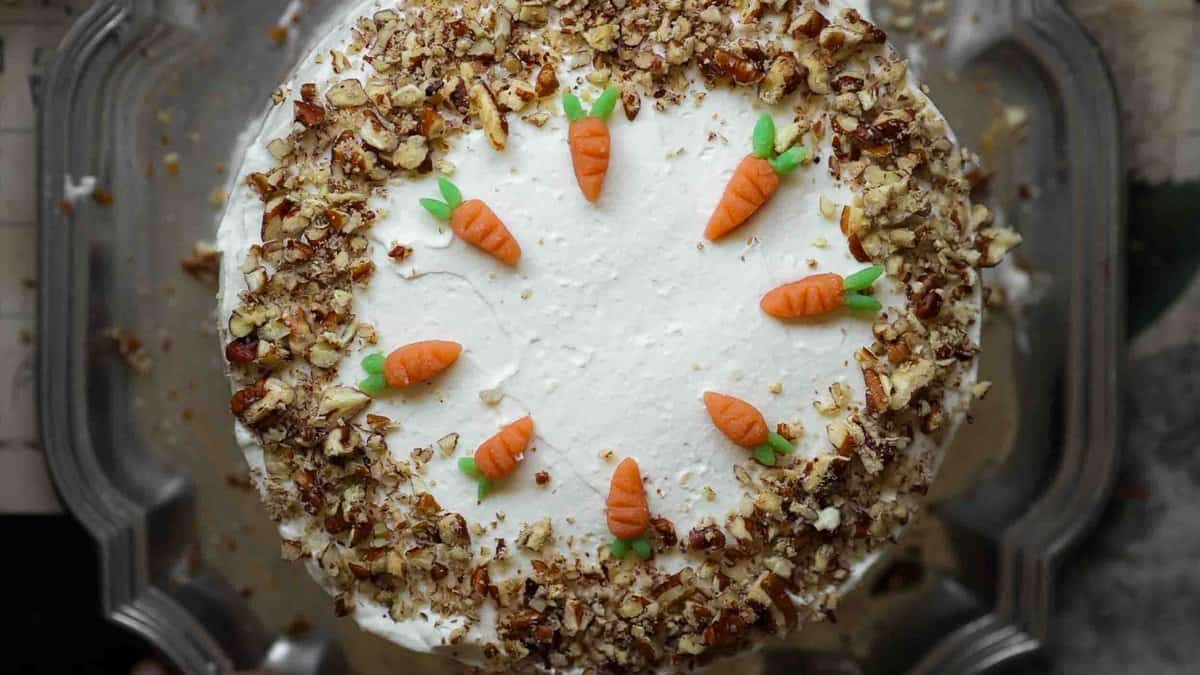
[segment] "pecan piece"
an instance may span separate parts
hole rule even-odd
[[[923,320],[935,318],[941,311],[943,300],[941,292],[935,289],[931,289],[923,294],[914,312],[917,317]]]
[[[623,91],[621,96],[623,111],[628,121],[633,121],[639,114],[641,107],[641,99],[639,94],[632,90],[628,91]]]
[[[888,406],[888,397],[884,389],[879,373],[871,369],[864,369],[863,374],[866,387],[866,397],[867,407],[870,412],[874,414],[880,414],[887,410]]]
[[[770,573],[765,576],[759,585],[770,599],[775,608],[783,615],[786,629],[791,629],[797,624],[798,618],[794,603],[788,593],[789,582],[774,573]]]
[[[536,77],[534,88],[536,95],[540,98],[552,95],[559,89],[559,83],[554,65],[547,63],[541,67]]]
[[[708,625],[704,632],[704,639],[706,644],[719,647],[726,647],[735,645],[747,629],[747,624],[737,610],[728,608],[722,610],[715,620]]]
[[[764,74],[762,70],[755,62],[739,56],[728,50],[720,48],[715,51],[714,59],[721,72],[729,76],[738,84],[752,84],[763,78]]]
[[[847,236],[848,247],[850,252],[857,262],[871,262],[871,258],[864,248],[860,239],[857,234],[852,233]]]
[[[324,121],[326,113],[325,108],[318,104],[305,101],[295,101],[295,120],[307,128],[311,128],[320,124]]]
[[[828,20],[819,12],[811,8],[806,8],[796,13],[789,26],[788,31],[795,39],[810,38],[815,39],[828,24]]]
[[[478,595],[482,597],[489,595],[491,587],[490,582],[490,575],[486,565],[481,565],[471,574],[471,586],[473,591]]]
[[[692,529],[688,535],[688,549],[695,550],[722,549],[725,545],[725,536],[717,526],[710,525],[705,527]]]
[[[668,518],[656,517],[650,520],[651,527],[658,535],[663,544],[669,547],[675,545],[678,540],[674,525]]]
[[[241,364],[253,362],[257,356],[259,339],[253,335],[247,335],[230,342],[226,347],[225,354],[227,361],[233,364]]]
[[[251,405],[261,399],[266,395],[265,380],[260,380],[254,384],[236,392],[232,397],[230,407],[233,414],[239,416],[245,412]]]
[[[888,347],[887,356],[890,363],[894,365],[898,365],[907,361],[911,356],[911,349],[907,343],[902,340],[893,344]]]

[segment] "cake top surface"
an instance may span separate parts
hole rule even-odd
[[[223,298],[240,436],[290,557],[303,558],[335,596],[338,610],[399,643],[492,664],[642,670],[706,660],[768,633],[825,617],[860,560],[908,521],[937,467],[941,442],[962,417],[974,386],[981,290],[975,267],[996,262],[1016,241],[969,202],[961,151],[877,29],[852,8],[751,2],[746,8],[669,1],[641,3],[363,3],[327,32],[281,90],[242,167],[247,187],[234,196],[222,224]],[[839,308],[818,317],[782,321],[759,306],[765,292],[815,274],[851,275],[873,265],[886,274],[861,294],[865,310]],[[705,237],[705,223],[752,148],[768,158],[806,156],[747,223],[714,242]],[[569,91],[591,104],[612,86],[620,97],[606,123],[612,152],[598,201],[586,200],[571,170],[574,127],[561,106]],[[426,381],[406,387],[369,356],[431,339],[459,343],[453,363]],[[624,458],[637,460],[649,516],[629,541],[614,541],[609,481]],[[533,427],[519,464],[493,476],[461,462],[504,427],[528,415]],[[473,245],[458,198],[437,176],[489,207],[521,250]],[[738,443],[710,409],[709,391],[750,403],[767,424]],[[763,146],[763,114],[775,120],[775,132]]]

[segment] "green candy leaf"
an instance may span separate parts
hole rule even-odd
[[[610,116],[614,109],[620,93],[619,89],[615,86],[610,86],[602,93],[594,103],[591,110],[590,116],[605,120]]]
[[[615,537],[610,545],[610,552],[615,558],[622,559],[626,556],[630,548],[628,542]]]
[[[482,478],[478,480],[477,496],[477,500],[482,501],[489,495],[493,487],[492,481]]]
[[[458,466],[461,472],[473,477],[478,478],[482,476],[473,457],[463,457],[458,460]]]
[[[767,444],[775,453],[782,454],[791,454],[795,449],[789,441],[778,433],[772,432],[768,436]]]
[[[869,287],[883,274],[884,270],[882,266],[876,265],[866,268],[845,278],[844,283],[845,290],[850,291],[860,291]]]
[[[364,393],[370,396],[375,396],[385,391],[388,387],[386,380],[382,374],[376,373],[370,375],[359,383],[359,389]]]
[[[563,105],[564,111],[569,121],[577,121],[583,119],[585,115],[580,99],[572,93],[566,93],[563,98]]]
[[[441,220],[450,220],[453,209],[447,204],[438,200],[430,198],[422,198],[420,203],[425,209],[435,217]]]
[[[759,119],[754,129],[752,139],[754,156],[763,159],[770,159],[774,154],[774,148],[776,133],[775,123],[770,115],[764,113]]]
[[[455,184],[445,177],[439,177],[438,181],[440,193],[451,210],[456,208],[462,203],[463,199],[462,194]]]
[[[879,312],[882,308],[881,302],[872,297],[863,295],[856,292],[847,293],[845,301],[847,306],[853,310],[860,311]]]
[[[374,353],[365,357],[361,363],[363,370],[370,374],[382,374],[384,370],[386,359],[382,353]]]
[[[633,551],[640,559],[645,560],[649,559],[652,554],[652,548],[650,542],[644,537],[639,537],[631,542],[631,547]]]
[[[776,462],[775,454],[769,445],[764,444],[757,447],[753,452],[753,457],[762,464],[768,466],[774,466]]]
[[[802,146],[797,146],[788,150],[774,159],[769,160],[776,173],[780,175],[785,175],[793,171],[808,158],[809,152],[807,148]]]

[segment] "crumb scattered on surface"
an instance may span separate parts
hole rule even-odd
[[[143,341],[129,330],[121,327],[115,327],[108,330],[107,334],[125,365],[135,372],[142,375],[147,374],[152,370],[153,360],[145,349]]]

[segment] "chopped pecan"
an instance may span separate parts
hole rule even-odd
[[[400,244],[396,244],[389,250],[388,255],[391,258],[399,262],[403,261],[411,255],[413,251],[411,247]]]
[[[760,65],[746,58],[741,57],[726,49],[719,48],[715,51],[714,59],[722,74],[727,75],[739,84],[751,84],[757,82],[763,78],[764,74]]]
[[[633,121],[639,114],[641,107],[641,100],[640,96],[637,92],[630,90],[626,90],[622,92],[621,98],[624,113],[628,121]]]
[[[715,525],[710,525],[704,527],[692,529],[688,535],[688,549],[695,550],[723,549],[725,545],[725,537],[721,530]]]
[[[476,83],[470,90],[471,98],[474,102],[484,131],[493,147],[497,150],[503,150],[506,146],[508,134],[508,124],[505,115],[500,109],[492,92],[484,83]]]
[[[857,262],[871,262],[870,255],[866,252],[858,235],[853,232],[847,236],[848,249]]]
[[[553,94],[559,89],[559,83],[554,64],[548,63],[543,65],[536,76],[534,88],[536,95],[540,98],[549,96]]]
[[[253,335],[247,335],[230,342],[226,347],[225,354],[227,361],[233,364],[242,364],[254,361],[258,353],[258,345],[259,341],[257,337]]]
[[[491,593],[490,575],[486,564],[480,566],[473,571],[471,577],[471,587],[474,593],[482,597],[486,597]]]
[[[325,108],[319,104],[302,101],[295,101],[295,120],[307,128],[311,128],[320,124],[324,121],[326,113]]]
[[[675,545],[678,541],[674,525],[668,518],[656,517],[650,520],[651,526],[658,535],[663,544],[669,547]]]
[[[726,608],[721,611],[716,618],[704,629],[704,642],[710,646],[725,647],[736,645],[747,629],[747,623],[736,609]]]
[[[880,414],[887,410],[888,406],[888,397],[884,389],[879,373],[871,369],[863,369],[863,374],[866,387],[866,401],[868,410],[874,414]]]
[[[768,573],[759,584],[762,589],[770,599],[775,608],[785,617],[785,628],[790,629],[796,625],[798,618],[794,603],[788,593],[791,583],[776,574]]]
[[[808,38],[815,39],[828,24],[828,20],[818,11],[809,7],[803,7],[797,2],[799,10],[794,16],[788,27],[789,33],[796,39]]]
[[[437,562],[433,562],[430,567],[430,577],[434,582],[438,582],[448,576],[449,571],[446,566]]]
[[[252,404],[260,400],[266,395],[265,380],[260,380],[253,385],[244,388],[236,392],[232,397],[230,407],[233,414],[239,416],[245,412]]]
[[[515,638],[528,637],[532,634],[533,627],[538,624],[542,617],[540,613],[531,609],[523,609],[513,613],[501,624],[508,630],[504,631]]]
[[[888,347],[887,356],[890,363],[894,365],[898,365],[907,361],[911,356],[911,349],[907,343],[901,340],[892,344]]]
[[[928,289],[922,296],[914,312],[917,317],[924,320],[935,318],[940,313],[943,303],[941,291],[934,289]]]

